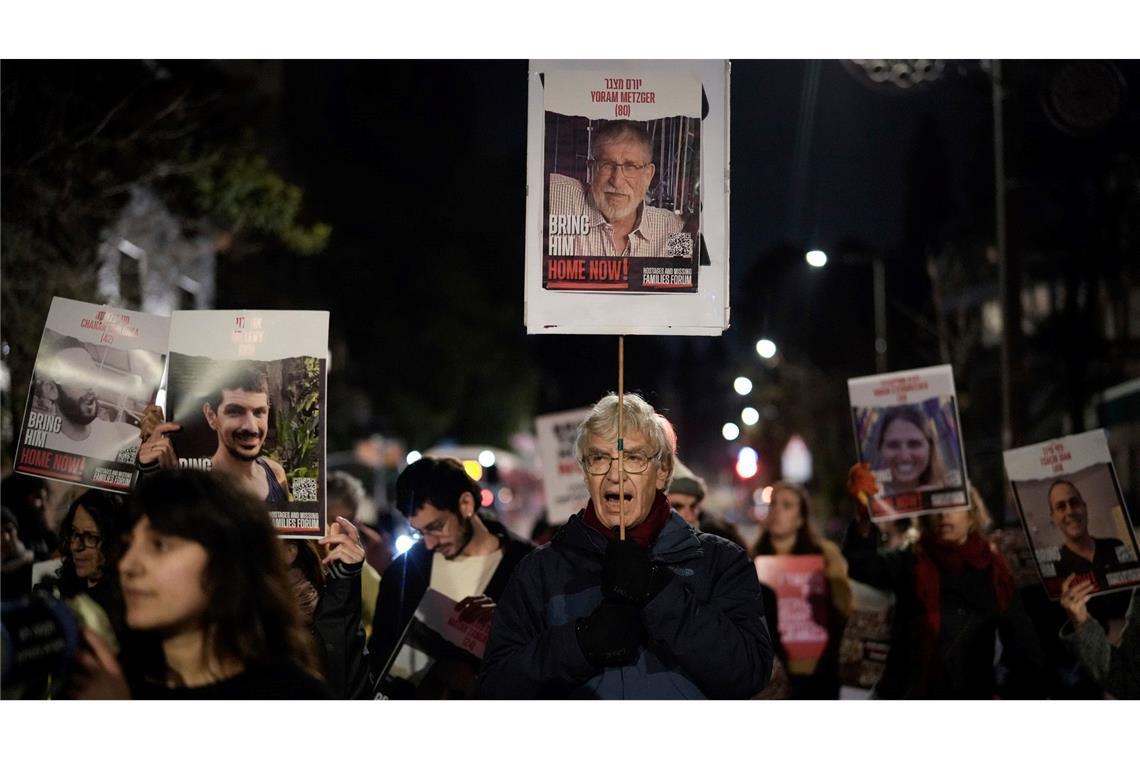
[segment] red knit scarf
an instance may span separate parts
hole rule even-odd
[[[649,548],[657,538],[669,518],[671,509],[668,501],[663,492],[658,491],[649,513],[644,521],[632,528],[627,526],[626,531],[626,536],[645,548]],[[610,529],[605,526],[598,517],[591,498],[586,507],[577,514],[588,526],[609,539],[617,538],[617,528]]]
[[[924,535],[916,549],[915,582],[916,593],[924,613],[924,622],[920,638],[920,654],[924,667],[931,676],[936,665],[936,654],[941,625],[941,577],[943,573],[959,575],[966,566],[979,570],[988,569],[999,611],[1004,612],[1008,606],[1015,590],[1012,574],[1004,558],[992,549],[984,537],[972,530],[965,543],[960,545],[943,543]]]

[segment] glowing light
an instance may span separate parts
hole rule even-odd
[[[489,489],[485,488],[481,490],[481,507],[488,508],[492,506],[494,502],[494,493]]]
[[[785,479],[798,483],[805,483],[811,480],[813,472],[813,462],[811,452],[802,437],[797,434],[793,434],[782,453],[781,460],[781,470]]]
[[[747,461],[758,462],[758,452],[753,448],[749,446],[744,446],[737,454],[738,461]]]
[[[752,497],[753,505],[758,506],[766,503],[763,494],[763,488],[758,488],[752,492]]]
[[[749,459],[738,459],[735,469],[739,477],[746,480],[755,476],[758,472],[758,465],[757,461]]]
[[[487,450],[483,450],[478,456],[478,462],[485,468],[489,468],[495,465],[496,459],[494,452]]]
[[[513,501],[514,495],[512,489],[508,487],[502,487],[498,493],[498,498],[501,504],[508,505]]]
[[[465,471],[473,480],[478,481],[483,477],[483,468],[481,464],[474,460],[463,460],[463,466]]]
[[[817,268],[821,268],[827,264],[828,258],[824,251],[816,249],[809,251],[805,254],[805,259],[810,266]]]
[[[397,556],[409,550],[416,542],[416,540],[406,534],[401,534],[396,538],[395,543],[396,554]]]
[[[727,441],[731,441],[735,440],[739,437],[740,431],[739,427],[736,424],[729,422],[722,427],[722,435]]]
[[[422,458],[422,454],[417,450],[411,450],[406,456],[406,463],[409,465],[414,463]]]
[[[755,425],[759,420],[760,416],[758,411],[752,407],[745,407],[741,413],[741,418],[745,425]]]
[[[766,504],[770,503],[772,493],[773,489],[772,486],[765,486],[761,492],[761,501]]]
[[[758,340],[756,346],[756,350],[761,358],[768,359],[774,357],[777,351],[777,346],[772,340],[765,338]]]
[[[752,391],[753,387],[752,381],[748,378],[743,376],[739,376],[734,381],[733,387],[738,394],[742,396],[746,395]]]

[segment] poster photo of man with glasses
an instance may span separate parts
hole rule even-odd
[[[551,72],[546,76],[545,147],[545,197],[543,287],[548,290],[579,290],[613,292],[696,292],[700,261],[700,229],[701,83],[694,77],[647,73],[640,76],[582,72]]]

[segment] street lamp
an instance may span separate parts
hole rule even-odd
[[[808,251],[805,255],[805,258],[808,264],[815,268],[821,268],[827,264],[828,260],[827,254],[821,250],[816,249]]]
[[[756,351],[761,358],[770,359],[775,356],[777,349],[776,345],[771,339],[763,338],[756,343]]]
[[[758,410],[752,407],[745,407],[741,413],[741,419],[745,425],[751,426],[756,424],[759,420],[760,416]]]
[[[753,383],[748,377],[740,376],[735,378],[733,386],[736,393],[742,396],[744,396],[751,392],[753,388]]]
[[[734,441],[740,436],[740,429],[735,423],[729,422],[722,427],[722,435],[726,441]]]

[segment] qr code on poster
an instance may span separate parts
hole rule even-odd
[[[116,457],[116,462],[133,464],[136,460],[138,455],[138,446],[137,444],[120,449]]]
[[[294,501],[303,502],[318,502],[317,479],[313,478],[295,478],[292,482],[292,495]]]
[[[666,255],[672,257],[692,258],[693,250],[693,241],[690,233],[681,232],[669,234],[666,241]]]

